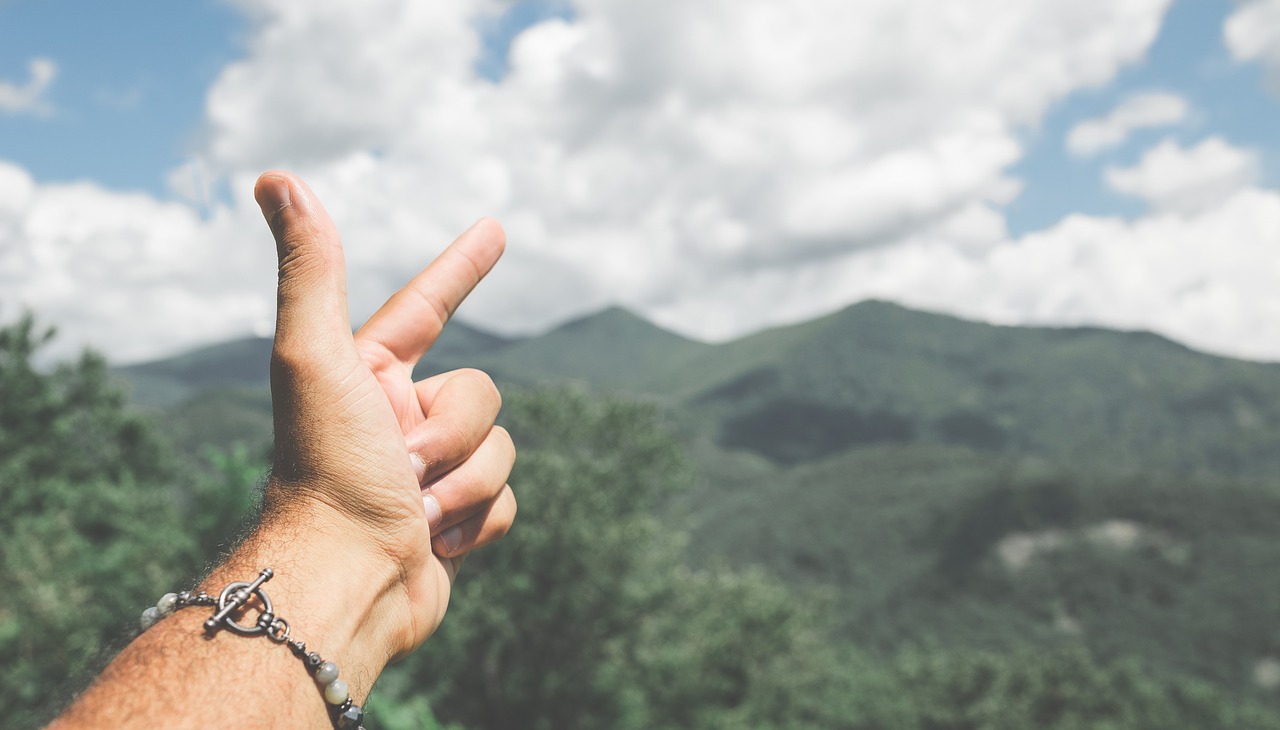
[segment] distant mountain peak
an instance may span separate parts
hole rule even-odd
[[[548,332],[546,336],[554,337],[562,333],[572,333],[576,336],[592,331],[603,331],[612,333],[623,332],[633,335],[642,334],[678,342],[703,344],[655,324],[644,317],[620,305],[612,305],[603,309],[566,322]]]

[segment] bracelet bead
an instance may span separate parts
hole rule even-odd
[[[345,681],[340,679],[336,679],[326,685],[324,689],[324,697],[329,704],[336,705],[340,705],[347,701],[349,697],[349,689]]]
[[[140,617],[140,624],[141,630],[146,631],[158,622],[161,617],[159,612],[156,607],[152,606],[144,610]]]
[[[177,593],[167,593],[160,598],[156,605],[157,610],[160,616],[166,617],[174,613],[178,599]]]
[[[338,678],[339,674],[339,670],[336,664],[331,660],[320,665],[314,674],[317,683],[323,686],[329,684]]]
[[[363,711],[358,705],[351,705],[344,710],[338,715],[337,726],[340,730],[355,730],[361,727],[361,722],[363,718]]]

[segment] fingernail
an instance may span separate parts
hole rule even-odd
[[[428,493],[424,493],[421,497],[431,531],[434,532],[441,522],[442,514],[441,508],[436,498],[432,495]]]
[[[441,533],[440,537],[444,544],[447,552],[451,553],[455,551],[461,543],[462,535],[461,526],[454,526]]]
[[[278,212],[285,207],[291,204],[291,197],[290,186],[285,178],[272,175],[261,178],[256,189],[256,197],[263,215],[269,220]]]
[[[418,483],[421,486],[425,478],[426,472],[426,464],[423,458],[416,453],[410,453],[409,457]]]

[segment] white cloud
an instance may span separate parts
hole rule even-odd
[[[111,192],[87,183],[37,185],[23,169],[0,161],[0,308],[0,319],[9,320],[21,308],[32,308],[43,321],[56,324],[65,335],[58,340],[61,354],[87,343],[124,362],[248,333],[273,317],[274,252],[268,243],[241,235],[249,227],[248,211],[219,210],[205,222],[184,204],[159,202],[146,195]]]
[[[309,179],[345,233],[354,319],[360,319],[477,215],[495,214],[509,230],[508,258],[462,314],[482,325],[510,332],[543,326],[611,302],[624,303],[687,333],[718,338],[813,316],[871,295],[1003,322],[1090,323],[1154,329],[1216,351],[1280,358],[1275,241],[1280,239],[1280,198],[1253,188],[1247,166],[1219,165],[1239,151],[1219,140],[1144,158],[1119,185],[1154,202],[1152,213],[1134,221],[1076,216],[1037,234],[1011,240],[1000,210],[1020,189],[1008,169],[1021,158],[1020,133],[1071,91],[1107,83],[1120,68],[1143,57],[1169,4],[1164,0],[1075,0],[1071,2],[939,4],[930,0],[637,2],[581,0],[573,21],[546,21],[522,33],[513,44],[510,75],[496,84],[475,77],[475,17],[496,12],[496,0],[432,4],[379,0],[376,7],[325,1],[247,3],[253,23],[245,58],[225,70],[208,95],[206,146],[194,151],[239,197],[202,218],[189,206],[82,186],[37,186],[18,169],[1,167],[0,230],[0,304],[21,299],[118,358],[149,356],[254,328],[272,317],[273,250],[247,191],[258,170],[289,165]],[[1164,192],[1146,177],[1165,163],[1183,183]],[[1222,184],[1200,190],[1190,183],[1207,169]]]
[[[1104,177],[1109,187],[1118,192],[1143,198],[1156,210],[1187,213],[1206,209],[1216,205],[1241,189],[1254,183],[1258,176],[1258,161],[1255,153],[1232,146],[1218,137],[1210,137],[1188,150],[1169,138],[1147,152],[1135,166],[1127,168],[1107,168]]]
[[[1161,213],[1133,220],[1075,215],[1048,229],[1019,238],[996,241],[976,255],[956,247],[944,231],[927,232],[890,247],[852,254],[785,273],[778,270],[764,271],[751,280],[712,281],[700,294],[658,312],[660,321],[674,327],[698,315],[729,327],[736,320],[731,303],[752,296],[767,300],[788,321],[812,317],[815,299],[826,312],[853,300],[877,298],[1004,324],[1103,325],[1114,328],[1152,330],[1209,352],[1271,360],[1280,359],[1280,213],[1280,193],[1249,188],[1239,191],[1216,207],[1188,215]]]
[[[1189,111],[1185,100],[1176,95],[1158,92],[1149,92],[1130,97],[1104,117],[1086,120],[1073,127],[1066,140],[1067,149],[1074,155],[1085,157],[1094,155],[1104,150],[1121,145],[1132,132],[1140,129],[1172,125],[1183,120]]]
[[[1256,61],[1262,63],[1270,72],[1272,85],[1280,84],[1280,0],[1253,0],[1240,4],[1224,23],[1223,34],[1226,45],[1236,59],[1244,61]]]
[[[52,109],[44,96],[57,74],[57,66],[52,60],[45,58],[34,58],[28,64],[29,79],[24,83],[16,83],[9,81],[0,80],[0,114],[35,114],[40,115],[49,113]]]
[[[1191,214],[1159,213],[1132,221],[1076,215],[1047,230],[995,247],[982,259],[965,264],[924,242],[918,255],[934,258],[932,269],[885,261],[885,272],[908,270],[919,279],[900,281],[899,300],[1005,323],[1102,324],[1112,327],[1153,330],[1205,350],[1246,357],[1280,360],[1280,256],[1276,256],[1280,232],[1280,193],[1247,188],[1214,206]],[[910,246],[892,255],[911,259]]]
[[[677,303],[712,279],[743,279],[890,243],[970,209],[1007,203],[1020,187],[1005,171],[1020,158],[1019,132],[1070,91],[1107,82],[1123,65],[1140,59],[1157,32],[1167,0],[1016,3],[982,0],[942,9],[928,0],[801,0],[781,5],[763,0],[713,2],[581,0],[573,21],[546,21],[522,33],[511,46],[510,74],[497,85],[477,79],[470,65],[478,50],[470,23],[494,7],[480,2],[423,6],[383,0],[375,11],[336,2],[292,3],[276,0],[257,12],[248,58],[225,71],[209,96],[211,165],[233,174],[278,165],[299,167],[341,206],[344,231],[369,245],[352,256],[372,298],[423,256],[403,246],[405,235],[437,242],[484,212],[507,222],[513,247],[540,271],[559,270],[576,285],[548,293],[539,306],[510,307],[511,293],[482,294],[472,312],[507,329],[544,326],[565,313],[614,299],[649,312]],[[735,333],[767,324],[776,316],[767,301],[735,301]],[[706,335],[727,331],[695,317],[685,328]]]

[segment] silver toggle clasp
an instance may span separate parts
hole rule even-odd
[[[224,588],[217,600],[218,611],[204,623],[204,630],[212,635],[221,625],[240,635],[251,636],[263,633],[273,634],[274,614],[270,599],[260,587],[274,575],[272,569],[264,568],[256,579],[251,583],[239,581],[231,583]],[[270,616],[265,625],[261,621],[256,625],[246,627],[237,623],[231,618],[232,614],[241,609],[248,600],[256,595],[262,603],[262,617]]]

